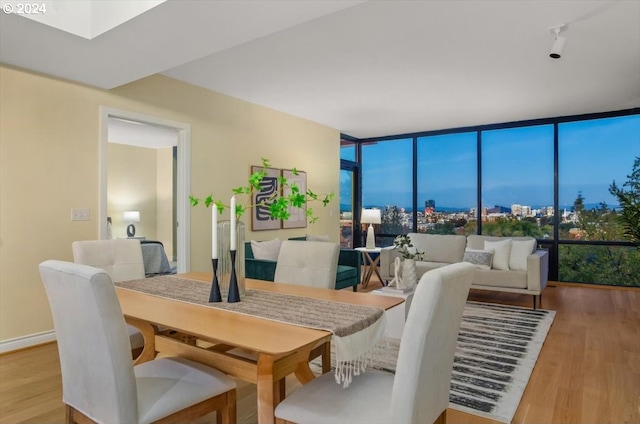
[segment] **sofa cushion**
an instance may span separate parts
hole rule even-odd
[[[484,250],[493,250],[494,253],[493,256],[492,268],[500,270],[509,270],[509,261],[511,249],[512,239],[504,239],[506,240],[494,241],[484,240]]]
[[[476,269],[472,286],[479,286],[502,287],[506,288],[523,289],[527,289],[527,273],[524,271],[519,271],[488,270]]]
[[[491,269],[492,262],[493,258],[493,251],[472,249],[466,248],[464,256],[463,261],[468,262],[474,264],[476,268],[483,269]]]
[[[527,271],[527,257],[532,254],[535,248],[536,242],[535,238],[530,240],[512,240],[511,251],[509,261],[509,269],[514,270]]]
[[[422,260],[428,262],[438,262],[450,264],[458,262],[462,262],[466,243],[466,237],[455,235],[443,235],[416,233],[408,233],[412,243],[416,249],[424,253]]]
[[[282,241],[278,238],[272,240],[259,242],[260,241],[251,240],[251,246],[253,255],[255,259],[268,260],[277,261]]]

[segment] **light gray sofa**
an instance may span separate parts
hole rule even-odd
[[[418,280],[426,271],[465,260],[465,249],[483,250],[485,246],[485,241],[493,242],[508,240],[517,241],[521,257],[520,266],[513,265],[513,269],[499,269],[476,266],[472,288],[477,289],[520,293],[533,295],[533,308],[536,309],[536,296],[540,296],[547,284],[548,274],[548,252],[544,250],[535,250],[536,242],[532,237],[499,237],[475,235],[442,235],[415,233],[409,233],[412,243],[419,251],[425,252],[422,259],[415,262]],[[387,283],[394,278],[394,260],[401,254],[392,247],[381,248],[380,267],[380,275]],[[522,253],[522,245],[529,243],[532,247],[530,252]],[[518,249],[514,247],[513,252],[515,256]]]

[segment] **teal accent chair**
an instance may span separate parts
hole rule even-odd
[[[354,292],[357,292],[357,286],[360,282],[361,276],[361,257],[360,252],[346,248],[340,248],[337,271],[335,289],[338,290],[351,286]],[[268,281],[274,281],[275,271],[277,263],[276,261],[254,259],[253,253],[250,242],[245,242],[245,277],[250,278]],[[290,240],[307,240],[304,236],[303,237],[290,238]]]

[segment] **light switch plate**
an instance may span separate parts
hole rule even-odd
[[[90,219],[90,212],[89,208],[72,208],[71,211],[71,220],[74,221],[89,221]]]

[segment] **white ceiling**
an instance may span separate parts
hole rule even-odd
[[[557,0],[355,1],[305,0],[260,1],[222,0],[215,1],[169,0],[89,41],[16,15],[0,14],[0,62],[107,89],[158,73],[317,122],[359,138],[540,118],[609,111],[640,107],[640,0],[597,1]],[[563,57],[555,61],[548,56],[554,38],[548,28],[569,23]]]

